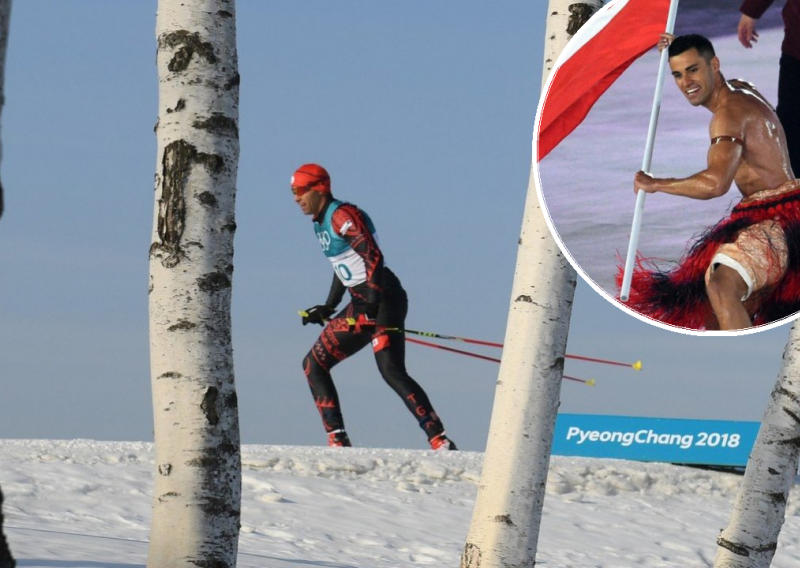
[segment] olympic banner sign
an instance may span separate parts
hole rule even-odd
[[[554,455],[607,458],[687,464],[697,464],[719,466],[745,466],[759,429],[760,422],[674,419],[572,414],[559,414],[557,419],[552,451]]]

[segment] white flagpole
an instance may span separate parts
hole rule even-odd
[[[633,270],[641,225],[646,192],[638,190],[624,272],[620,296],[620,301],[627,302],[629,298]],[[656,128],[659,114],[668,57],[668,49],[664,49],[661,54],[657,79],[646,144],[642,167],[642,171],[649,173],[651,165]],[[672,34],[678,6],[678,0],[671,0],[665,32]]]

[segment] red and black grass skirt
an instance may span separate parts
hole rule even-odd
[[[779,320],[800,311],[800,181],[787,182],[789,191],[759,200],[744,200],[734,207],[729,216],[700,235],[678,264],[670,270],[664,272],[650,260],[638,257],[634,269],[629,300],[624,305],[646,316],[674,326],[692,329],[703,329],[712,311],[705,289],[705,273],[720,245],[734,241],[741,230],[754,224],[771,219],[777,221],[783,229],[788,246],[788,266],[786,274],[776,285],[753,293],[755,313],[751,313],[754,327]],[[621,286],[624,267],[619,267],[616,279],[617,289]]]

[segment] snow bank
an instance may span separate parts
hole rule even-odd
[[[243,447],[243,507],[239,567],[398,568],[408,566],[457,566],[469,525],[483,457],[477,452],[436,453],[422,450],[350,449],[249,445]],[[551,463],[537,565],[614,567],[651,566],[681,567],[708,564],[715,551],[715,537],[725,524],[741,479],[739,475],[670,465],[554,456]],[[77,568],[90,567],[132,568],[145,566],[152,494],[153,448],[149,443],[35,440],[0,440],[0,482],[6,495],[7,534],[21,567]],[[792,496],[779,550],[773,567],[788,568],[800,562],[800,519],[795,491]]]

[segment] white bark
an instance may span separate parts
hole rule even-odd
[[[150,349],[155,428],[156,466],[153,515],[148,562],[148,567],[232,567],[236,565],[241,503],[241,470],[237,399],[234,382],[230,311],[233,266],[234,202],[239,149],[238,132],[238,75],[234,0],[159,0],[157,21],[159,93],[159,107],[154,224],[150,258]]]
[[[0,0],[0,112],[5,103],[4,90],[4,83],[5,65],[8,40],[9,27],[11,4],[11,0]],[[3,530],[3,516],[2,512],[3,500],[2,490],[0,488],[0,566],[13,566],[14,562],[7,542]],[[3,198],[3,190],[1,182],[0,185],[0,217],[2,216],[4,207]],[[0,144],[0,159],[2,156],[2,147]]]
[[[576,273],[561,253],[547,226],[536,192],[536,178],[532,171],[529,182],[506,333],[482,474],[471,524],[461,562],[461,568],[520,568],[534,565],[555,421],[559,404],[565,352],[576,279]],[[600,1],[549,0],[543,84],[552,64],[571,36],[601,5]]]
[[[776,550],[779,534],[785,518],[786,502],[798,468],[798,457],[800,453],[800,328],[796,322],[791,328],[783,357],[783,364],[761,423],[760,430],[748,461],[744,478],[727,528],[723,530],[717,540],[718,547],[714,568],[760,568],[769,567]]]
[[[0,0],[0,112],[5,102],[4,88],[5,66],[8,40],[11,4],[11,0]],[[2,511],[3,501],[3,497],[2,490],[0,490],[0,566],[13,566],[14,562],[7,542],[3,530],[3,515]],[[4,210],[3,191],[2,183],[0,183],[0,216],[1,218]],[[0,160],[2,157],[2,146],[0,143]]]
[[[5,102],[4,86],[5,66],[8,41],[11,6],[11,0],[0,0],[0,112]],[[2,216],[4,209],[3,188],[0,182],[0,217]],[[2,158],[2,145],[0,142],[0,161]]]

